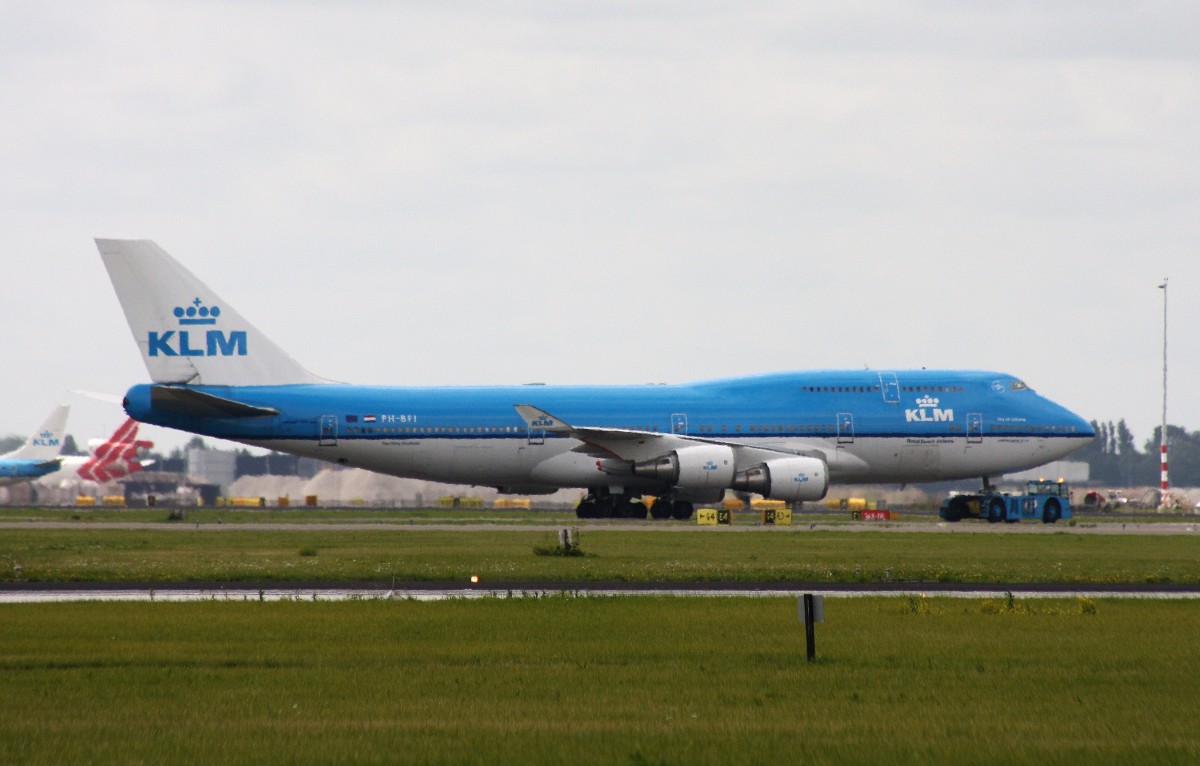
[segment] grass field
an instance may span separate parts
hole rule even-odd
[[[497,530],[470,532],[449,530],[275,531],[200,528],[196,530],[91,529],[83,525],[66,529],[7,528],[0,537],[0,582],[25,581],[58,582],[153,582],[232,581],[275,583],[317,581],[464,581],[476,574],[484,581],[551,581],[702,582],[763,581],[877,582],[887,580],[953,582],[1200,583],[1200,535],[1165,536],[1052,534],[932,534],[917,532],[762,531],[696,530],[675,533],[585,529],[581,534],[582,557],[536,556],[533,548],[555,544],[555,532]]]
[[[577,764],[892,763],[1191,764],[1199,760],[1200,612],[1194,602],[830,599],[818,635],[818,663],[808,665],[792,599],[555,598],[519,600],[144,604],[116,603],[11,605],[4,608],[0,632],[0,763],[568,763]]]
[[[830,599],[818,636],[819,662],[806,664],[795,602],[789,599],[559,598],[420,602],[407,601],[11,604],[0,607],[0,763],[571,763],[684,764],[765,763],[1193,763],[1200,759],[1200,644],[1197,602],[1086,600]],[[223,511],[167,529],[98,529],[86,515],[65,529],[6,528],[0,536],[0,582],[375,581],[488,581],[867,582],[884,580],[1037,583],[1200,582],[1200,539],[1192,535],[972,534],[807,530],[618,531],[583,525],[580,558],[535,555],[534,547],[553,545],[558,519],[541,531],[420,529],[435,516],[396,515],[417,525],[401,531],[364,528],[341,531],[316,526],[342,517],[301,516],[303,531],[250,530],[239,523],[263,520],[262,512]],[[505,521],[528,523],[528,515],[514,511]]]
[[[0,521],[42,521],[87,523],[108,522],[230,524],[260,523],[313,524],[375,524],[384,523],[447,524],[490,523],[495,524],[522,523],[560,523],[577,521],[574,512],[550,512],[518,510],[447,509],[414,509],[320,508],[260,509],[238,508],[198,508],[176,509],[167,507],[145,508],[104,508],[0,507]],[[172,520],[172,512],[183,513],[183,522]]]
[[[156,523],[169,521],[173,511],[182,512],[187,523],[212,524],[218,523],[357,524],[401,523],[424,524],[563,524],[603,527],[611,524],[613,520],[579,520],[573,511],[535,511],[500,509],[409,509],[352,507],[348,508],[196,508],[176,509],[168,507],[143,508],[75,507],[38,507],[2,506],[0,510],[0,521],[45,521],[87,523],[104,522],[129,522]],[[1138,510],[1119,512],[1099,512],[1076,509],[1075,524],[1089,525],[1131,523],[1141,524],[1195,522],[1197,516],[1188,514],[1159,514]],[[825,525],[851,524],[854,520],[849,511],[810,507],[795,515],[795,524],[819,523]],[[934,524],[941,521],[933,509],[897,511],[898,517],[911,524]],[[752,511],[733,512],[733,525],[738,526],[758,526],[760,515]],[[681,525],[694,526],[696,522],[653,521],[653,526]],[[1063,522],[1064,528],[1073,522]]]

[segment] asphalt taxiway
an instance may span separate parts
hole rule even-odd
[[[565,527],[576,527],[584,530],[680,533],[730,533],[764,531],[783,534],[815,531],[836,532],[895,532],[945,534],[1017,534],[1200,535],[1200,521],[1146,522],[1098,522],[1045,524],[1035,523],[990,524],[980,521],[947,522],[907,521],[859,522],[798,521],[792,525],[767,526],[749,523],[717,526],[702,526],[692,523],[639,521],[571,520],[537,523],[480,521],[464,521],[456,523],[415,521],[407,522],[250,522],[224,523],[208,521],[200,523],[177,522],[43,521],[34,520],[24,521],[0,521],[0,529],[94,529],[183,532],[197,531],[234,533],[241,531],[313,532],[348,531],[413,532],[430,531],[476,533],[481,532],[540,532]]]
[[[929,582],[829,583],[813,582],[779,583],[683,583],[511,582],[500,581],[485,583],[454,582],[340,583],[255,584],[251,583],[107,583],[103,584],[13,583],[0,584],[0,603],[22,603],[88,601],[333,601],[406,599],[428,601],[455,599],[636,596],[771,598],[793,598],[806,593],[842,598],[892,596],[983,598],[1011,595],[1016,598],[1200,599],[1200,584],[1176,585],[1150,584],[968,584]]]

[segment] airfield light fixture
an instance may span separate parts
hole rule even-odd
[[[1167,413],[1167,354],[1168,326],[1167,322],[1168,292],[1168,278],[1164,277],[1163,282],[1158,286],[1163,292],[1163,359],[1162,406],[1162,420],[1160,436],[1161,468],[1161,490],[1158,510],[1161,512],[1167,508],[1169,504]]]

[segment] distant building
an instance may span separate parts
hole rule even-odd
[[[236,452],[211,449],[194,449],[187,450],[187,473],[192,481],[220,486],[224,493],[233,483],[236,477]]]
[[[302,457],[297,462],[297,468],[296,475],[310,479],[314,478],[320,471],[330,468],[331,464],[325,461],[312,458]]]

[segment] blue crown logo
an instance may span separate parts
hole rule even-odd
[[[180,325],[215,325],[217,319],[221,313],[221,309],[217,306],[207,307],[197,296],[188,307],[176,306],[173,311]]]

